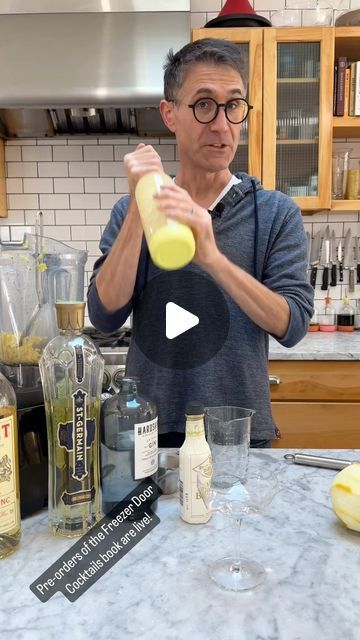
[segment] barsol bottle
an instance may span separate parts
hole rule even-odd
[[[20,524],[20,499],[19,476],[18,443],[18,434],[16,404],[16,398],[13,387],[0,372],[0,559],[5,557],[12,553],[19,545],[21,533]]]
[[[207,508],[198,490],[197,483],[197,472],[201,469],[211,465],[211,453],[210,448],[205,438],[204,421],[204,408],[202,404],[198,402],[189,402],[186,407],[186,435],[185,440],[179,452],[179,482],[180,514],[182,519],[186,522],[193,524],[205,523],[210,519],[211,513]]]
[[[159,209],[158,205],[153,196],[160,191],[161,185],[172,184],[172,179],[166,174],[159,172],[150,172],[140,178],[136,187],[135,195],[147,243],[152,260],[156,266],[166,270],[175,270],[183,267],[191,261],[195,252],[195,243],[193,233],[189,227],[174,220],[168,219],[165,213]]]

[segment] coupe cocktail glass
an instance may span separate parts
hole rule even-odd
[[[208,509],[214,512],[219,512],[231,519],[235,530],[235,543],[234,556],[222,558],[214,562],[209,568],[209,575],[219,586],[227,590],[238,591],[253,589],[263,583],[267,574],[262,565],[256,561],[242,556],[240,552],[240,531],[242,518],[249,514],[260,514],[274,497],[278,490],[278,475],[270,471],[251,471],[242,479],[236,475],[224,472],[223,464],[219,466],[215,465],[208,470],[199,470],[197,475],[198,489]]]

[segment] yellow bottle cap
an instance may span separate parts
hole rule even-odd
[[[182,268],[192,260],[195,252],[195,242],[193,234],[190,228],[180,223],[173,223],[162,227],[156,231],[150,240],[149,245],[150,254],[154,264],[160,268],[167,270],[174,270]]]

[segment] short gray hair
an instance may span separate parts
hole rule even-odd
[[[168,52],[164,68],[164,96],[166,100],[171,100],[175,99],[184,82],[187,72],[197,64],[208,64],[222,66],[227,65],[239,73],[246,92],[247,86],[247,71],[239,50],[237,45],[227,40],[211,38],[205,38],[190,43],[186,45],[176,53],[174,54],[172,49]]]

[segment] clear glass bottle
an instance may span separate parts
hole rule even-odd
[[[319,314],[317,309],[315,306],[313,315],[309,323],[308,332],[315,332],[319,331],[320,328],[319,323]]]
[[[179,485],[180,513],[181,517],[184,521],[192,524],[205,523],[210,519],[211,515],[199,493],[197,485],[197,472],[201,467],[211,465],[211,453],[210,448],[205,438],[204,419],[204,408],[202,404],[198,402],[189,402],[186,407],[186,436],[183,444],[179,451]]]
[[[319,327],[320,331],[325,332],[332,332],[336,331],[337,326],[336,315],[336,310],[332,303],[332,299],[330,296],[328,290],[328,294],[325,298],[323,307],[320,309],[318,319],[319,317]]]
[[[125,377],[120,381],[118,393],[104,401],[101,412],[101,472],[102,482],[103,512],[107,513],[118,504],[123,502],[126,507],[125,497],[136,489],[142,481],[151,481],[153,475],[158,471],[158,421],[156,404],[141,397],[138,393],[137,387],[138,379]],[[141,504],[141,510],[145,511],[150,504],[153,509],[157,506],[150,500]]]
[[[337,327],[338,331],[345,332],[350,332],[354,331],[355,327],[355,312],[354,308],[350,303],[349,298],[346,293],[343,299],[343,303],[338,313],[337,318]]]
[[[104,360],[89,337],[82,335],[85,303],[81,302],[55,304],[60,335],[51,340],[45,348],[39,363],[44,393],[48,438],[49,462],[49,525],[53,534],[70,537],[84,535],[102,516],[101,505],[99,465],[99,436],[100,402],[104,365]]]
[[[0,372],[0,559],[6,557],[16,550],[19,545],[21,534],[19,472],[17,415],[16,410],[16,398],[13,387]]]

